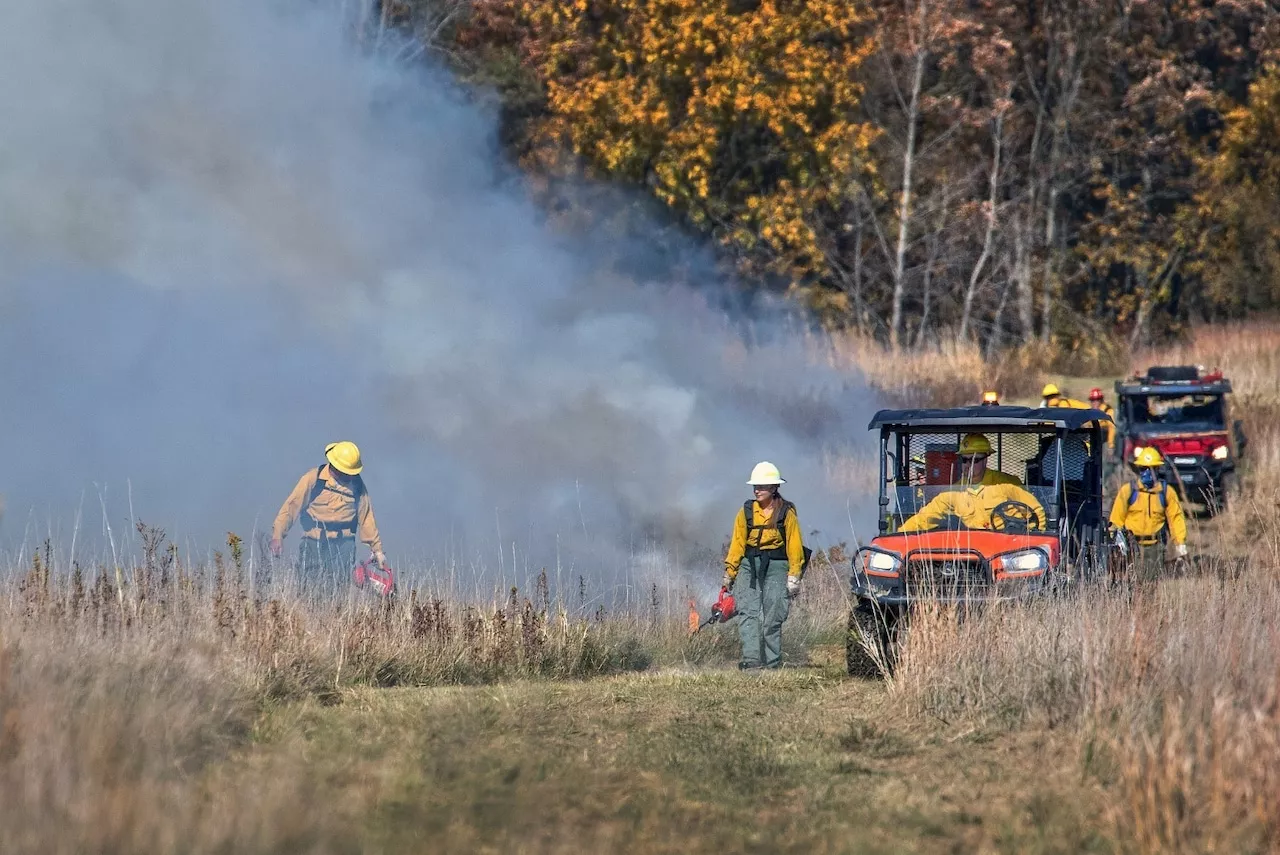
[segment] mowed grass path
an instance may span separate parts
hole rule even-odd
[[[928,727],[896,714],[883,684],[849,680],[833,670],[790,669],[758,676],[721,671],[646,674],[581,682],[524,682],[472,688],[354,690],[331,708],[311,703],[284,705],[264,717],[254,747],[233,763],[305,762],[322,798],[330,798],[351,834],[330,839],[362,852],[925,852],[1102,852],[1101,791],[1081,769],[1078,752],[1052,731],[1011,735],[936,722]]]

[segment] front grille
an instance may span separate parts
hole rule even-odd
[[[913,593],[923,595],[933,594],[947,596],[955,596],[989,591],[993,586],[990,573],[981,561],[970,558],[933,558],[929,559],[912,559],[907,562],[905,577],[907,586]]]

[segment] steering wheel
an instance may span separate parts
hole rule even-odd
[[[992,529],[1013,534],[1027,534],[1034,522],[1037,529],[1041,527],[1043,523],[1036,512],[1031,506],[1019,501],[1008,500],[1002,502],[993,509],[990,516]]]

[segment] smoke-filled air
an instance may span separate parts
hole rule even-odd
[[[7,4],[0,32],[0,371],[3,518],[0,540],[13,551],[50,537],[88,552],[104,549],[104,520],[126,545],[134,519],[161,526],[189,550],[208,551],[234,531],[258,544],[297,477],[322,462],[325,443],[350,438],[362,447],[367,483],[389,556],[402,564],[441,568],[482,581],[555,563],[606,581],[652,572],[707,573],[748,490],[745,477],[760,458],[779,464],[814,546],[849,540],[869,504],[830,473],[831,452],[864,442],[872,398],[861,384],[825,366],[793,316],[774,306],[731,315],[720,308],[734,284],[706,275],[693,287],[611,270],[607,236],[554,234],[497,150],[494,120],[440,70],[398,67],[354,47],[348,26],[325,4],[282,5],[244,0],[30,0]],[[686,269],[711,269],[691,243]]]

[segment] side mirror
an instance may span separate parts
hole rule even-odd
[[[1233,422],[1233,433],[1237,449],[1237,455],[1242,456],[1248,444],[1248,440],[1243,431],[1243,423],[1240,419]]]

